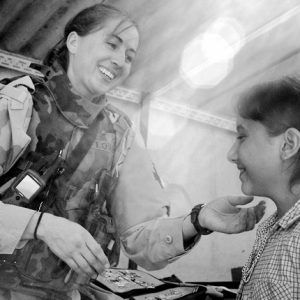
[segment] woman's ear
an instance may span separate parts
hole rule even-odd
[[[66,44],[69,51],[69,52],[73,54],[76,53],[78,45],[79,36],[78,35],[75,31],[71,31],[73,32],[70,32],[67,38]]]
[[[282,159],[286,160],[291,158],[298,153],[298,152],[300,148],[300,132],[295,128],[289,128],[285,131],[284,135],[283,144],[281,150],[281,155]]]

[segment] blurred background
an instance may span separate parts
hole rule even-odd
[[[23,70],[29,60],[29,66],[38,65],[48,51],[62,36],[62,29],[69,18],[83,8],[101,2],[108,3],[127,11],[139,25],[142,38],[142,43],[130,77],[123,85],[110,93],[109,98],[116,105],[128,113],[135,123],[135,129],[142,134],[170,199],[172,216],[187,214],[195,203],[208,202],[216,197],[241,194],[237,169],[227,161],[226,155],[235,137],[234,106],[239,93],[256,83],[277,78],[284,75],[297,74],[300,64],[299,50],[300,4],[298,0],[221,0],[106,0],[0,0],[0,78],[22,69],[22,63],[14,61],[14,56],[23,59]],[[164,269],[153,273],[159,277],[175,274],[181,279],[187,281],[231,281],[232,269],[242,266],[246,261],[254,241],[255,231],[236,235],[213,234],[206,237],[187,255]],[[274,210],[274,206],[267,200],[267,216]],[[121,264],[126,265],[128,261],[123,257]]]

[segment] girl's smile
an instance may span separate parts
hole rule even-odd
[[[242,183],[242,191],[248,195],[271,196],[273,192],[273,187],[280,179],[281,170],[280,147],[281,137],[280,135],[275,137],[269,135],[264,125],[259,122],[238,118],[237,123],[237,135],[236,140],[229,152],[228,155],[229,160],[236,164],[239,171],[240,172],[239,177]]]

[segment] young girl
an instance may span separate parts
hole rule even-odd
[[[240,173],[241,189],[247,195],[261,196],[270,198],[275,204],[277,208],[275,213],[259,226],[253,249],[248,261],[242,270],[242,278],[237,299],[271,299],[300,299],[300,200],[300,104],[300,79],[287,77],[279,80],[258,85],[248,91],[242,96],[238,105],[237,132],[237,138],[228,154],[229,160],[236,164]]]

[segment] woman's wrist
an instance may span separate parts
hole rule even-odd
[[[204,204],[201,204],[197,205],[192,209],[191,214],[187,215],[184,219],[182,233],[183,231],[183,240],[186,241],[191,239],[197,235],[206,235],[211,233],[214,231],[208,230],[209,229],[203,227],[200,216],[202,208],[204,207]]]
[[[45,231],[45,224],[46,219],[54,215],[52,215],[48,213],[44,213],[36,211],[32,216],[25,229],[22,236],[21,240],[38,239],[43,240],[43,238]]]
[[[186,216],[183,221],[183,225],[182,229],[183,239],[185,241],[189,240],[193,238],[197,235],[197,232],[194,227],[192,223],[191,222],[190,214]]]
[[[39,216],[37,220],[33,235],[34,239],[37,240],[38,240],[37,232],[39,228],[40,223],[44,214],[44,212],[40,212]]]
[[[24,240],[34,239],[34,231],[39,217],[39,213],[38,212],[34,212],[27,225],[24,231],[21,239]]]

